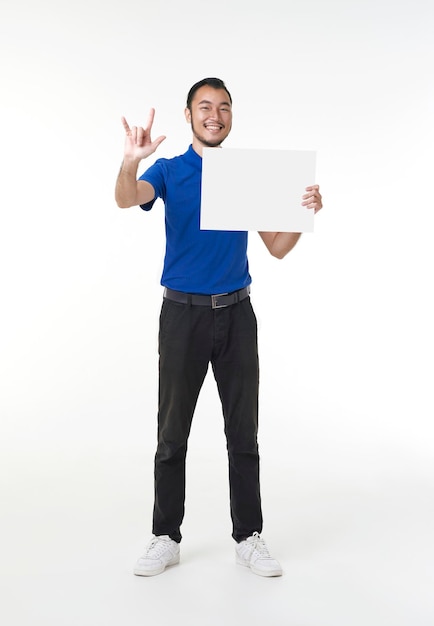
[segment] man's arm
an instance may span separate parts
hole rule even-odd
[[[155,192],[153,187],[149,182],[137,180],[137,171],[140,162],[154,152],[165,138],[165,136],[161,136],[152,142],[151,137],[151,131],[155,110],[151,108],[146,128],[138,127],[133,126],[131,129],[123,116],[122,121],[126,134],[124,152],[124,157],[116,183],[115,192],[115,200],[120,208],[127,208],[149,202],[155,197]]]
[[[129,161],[124,159],[119,172],[116,184],[115,193],[115,200],[120,208],[128,208],[139,205],[145,204],[154,199],[155,193],[153,186],[149,183],[145,181],[137,180],[137,173],[139,162]]]
[[[301,233],[283,232],[259,232],[259,233],[267,248],[272,255],[278,259],[282,259],[289,253],[299,240]],[[302,196],[302,205],[309,209],[313,209],[316,214],[322,207],[322,197],[319,191],[319,185],[314,185],[306,188],[307,193]]]
[[[302,233],[278,232],[258,232],[271,255],[279,259],[283,259],[286,255],[296,244]]]

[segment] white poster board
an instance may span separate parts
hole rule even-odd
[[[303,195],[307,186],[315,184],[316,151],[235,149],[203,148],[203,154],[200,229],[207,230],[313,232],[314,218],[314,210],[301,206]]]

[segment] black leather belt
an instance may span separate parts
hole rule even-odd
[[[248,297],[250,293],[250,286],[231,293],[218,294],[212,295],[204,295],[190,294],[178,291],[172,290],[166,287],[163,296],[166,299],[172,300],[179,303],[204,306],[208,306],[214,309],[226,307],[237,303]]]

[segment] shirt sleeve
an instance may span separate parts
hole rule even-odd
[[[163,159],[159,159],[142,174],[138,179],[148,182],[153,186],[155,193],[154,199],[147,203],[139,206],[144,210],[148,211],[152,208],[157,198],[165,199],[165,191],[166,187],[165,182],[165,165]]]

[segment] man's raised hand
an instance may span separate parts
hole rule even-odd
[[[146,128],[134,126],[130,128],[124,116],[121,119],[126,134],[124,152],[124,159],[138,161],[147,157],[156,151],[158,147],[166,137],[164,136],[160,136],[152,142],[151,135],[151,131],[155,113],[155,109],[152,108],[149,114]]]

